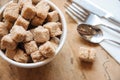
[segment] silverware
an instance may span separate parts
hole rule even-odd
[[[109,39],[105,39],[102,31],[99,27],[102,25],[91,26],[93,25],[83,24],[81,24],[77,26],[77,30],[81,37],[86,40],[93,43],[101,43],[101,42],[106,40],[109,41],[110,41],[120,46],[120,43]]]
[[[71,4],[67,3],[65,4],[66,12],[79,24],[81,24],[81,22],[84,22],[91,25],[102,25],[105,24],[101,21],[100,17],[99,17],[96,15],[92,13],[91,13],[88,11],[79,6],[74,3]],[[106,27],[119,33],[120,33],[120,31],[117,29],[113,28],[109,26],[107,26],[103,25]]]
[[[77,4],[75,5],[81,6],[85,9],[94,14],[100,17],[101,18],[103,18],[118,26],[120,26],[120,20],[116,19],[114,16],[114,15],[100,7],[92,2],[93,1],[87,0],[74,0],[71,2]]]
[[[81,23],[81,21],[84,22],[87,18],[89,14],[88,11],[85,10],[81,7],[80,7],[73,3],[71,4],[67,3],[66,2],[64,7],[66,8],[66,12],[78,23]]]

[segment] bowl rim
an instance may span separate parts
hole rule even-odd
[[[61,10],[52,2],[48,0],[44,0],[47,1],[50,6],[51,6],[56,10],[57,10],[60,16],[62,25],[62,30],[63,32],[61,36],[60,43],[57,49],[56,50],[55,56],[52,57],[40,62],[34,63],[21,63],[14,61],[9,58],[0,50],[0,54],[1,58],[2,58],[11,64],[12,64],[19,67],[28,68],[33,68],[42,66],[50,62],[51,61],[52,61],[62,48],[65,42],[67,34],[67,27],[65,18]],[[3,9],[4,11],[5,6],[10,3],[13,1],[11,1],[9,2],[0,9],[0,13]]]

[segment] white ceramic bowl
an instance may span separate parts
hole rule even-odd
[[[62,24],[62,28],[63,34],[62,34],[60,39],[60,43],[57,49],[56,48],[56,53],[54,57],[50,58],[40,62],[34,63],[21,63],[14,61],[10,59],[0,50],[0,55],[3,59],[12,64],[19,67],[28,68],[33,68],[42,66],[48,63],[52,60],[54,59],[54,58],[59,52],[64,44],[66,38],[67,30],[66,25],[66,21],[64,16],[60,9],[54,4],[50,1],[48,0],[46,0],[49,4],[51,6],[56,10],[57,10],[60,16],[60,17]],[[3,11],[3,10],[8,3],[0,9],[0,12]]]

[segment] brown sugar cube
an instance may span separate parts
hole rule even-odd
[[[32,30],[31,31],[33,35],[34,39],[37,43],[43,43],[49,40],[50,39],[49,32],[49,31],[41,26],[38,26],[38,27]]]
[[[46,19],[48,12],[50,8],[49,4],[45,1],[43,0],[39,2],[36,6],[36,8],[37,16],[44,20]]]
[[[27,30],[29,25],[29,21],[25,20],[22,16],[19,16],[16,21],[15,24],[16,25],[22,26],[25,30]]]
[[[55,54],[55,47],[50,43],[52,42],[47,41],[47,42],[40,46],[39,49],[40,53],[45,57],[50,58],[48,57],[53,57]]]
[[[29,42],[24,44],[25,49],[27,54],[30,54],[38,50],[38,49],[37,45],[35,41],[31,41]]]
[[[52,37],[58,36],[62,34],[62,32],[60,28],[58,23],[54,22],[49,22],[45,24],[44,27],[49,30],[51,38]]]
[[[14,50],[7,49],[5,53],[5,54],[8,58],[13,59],[16,54],[17,50],[16,49]]]
[[[90,49],[89,58],[90,63],[91,62],[95,61],[96,53],[95,49],[91,48],[93,49]]]
[[[25,53],[23,53],[25,52],[20,49],[18,49],[16,55],[14,56],[14,60],[21,63],[27,63],[29,60],[29,56]]]
[[[6,26],[5,23],[1,22],[0,23],[0,37],[1,39],[4,35],[8,34],[8,31]]]
[[[42,0],[32,0],[32,3],[35,4],[36,4]]]
[[[61,22],[57,22],[58,25],[61,30],[62,30],[62,23]]]
[[[94,62],[96,53],[94,49],[92,49],[81,47],[80,50],[79,54],[79,58],[83,61],[88,62]]]
[[[43,19],[36,16],[32,19],[31,24],[34,26],[38,26],[43,24],[44,20]]]
[[[41,26],[38,26],[38,27],[32,30],[31,31],[33,35],[34,39],[37,43],[43,43],[49,40],[50,39],[49,32],[49,31]]]
[[[56,50],[58,46],[59,45],[55,43],[50,41],[52,46],[53,46],[55,50]]]
[[[22,26],[14,25],[11,30],[10,33],[12,37],[12,39],[16,41],[17,42],[21,42],[25,39],[26,35],[26,31],[25,30]]]
[[[23,6],[27,4],[32,4],[32,1],[30,0],[18,0],[18,5],[20,6],[20,10],[22,10]]]
[[[53,12],[49,12],[47,17],[47,21],[51,22],[55,22],[59,21],[59,15],[57,11],[51,11]]]
[[[28,42],[33,40],[33,35],[30,31],[26,31],[26,38],[25,36],[24,42]]]
[[[52,37],[50,41],[56,44],[59,44],[60,43],[60,39],[56,37]]]
[[[4,19],[11,22],[15,22],[16,18],[17,19],[19,15],[19,7],[17,3],[10,3],[5,9],[3,13],[3,15]]]
[[[6,20],[5,22],[4,22],[8,30],[9,32],[11,28],[12,28],[13,24],[13,23],[10,22]]]
[[[54,47],[56,50],[60,42],[60,39],[56,37],[52,37],[50,41]]]
[[[21,13],[22,17],[26,19],[26,20],[30,20],[33,19],[36,13],[35,11],[35,7],[31,4],[28,4],[24,5]]]
[[[9,49],[14,50],[15,49],[17,45],[15,41],[11,38],[11,35],[7,34],[9,35],[5,35],[1,40],[1,48],[4,49]]]
[[[34,51],[36,52],[31,53],[31,57],[34,63],[42,61],[45,59],[40,53],[39,51]]]

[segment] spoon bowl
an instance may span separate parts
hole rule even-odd
[[[80,24],[79,26],[78,24],[77,30],[81,37],[90,42],[95,43],[99,43],[103,41],[104,39],[103,33],[101,29],[100,30],[97,26],[93,26],[88,24]]]

